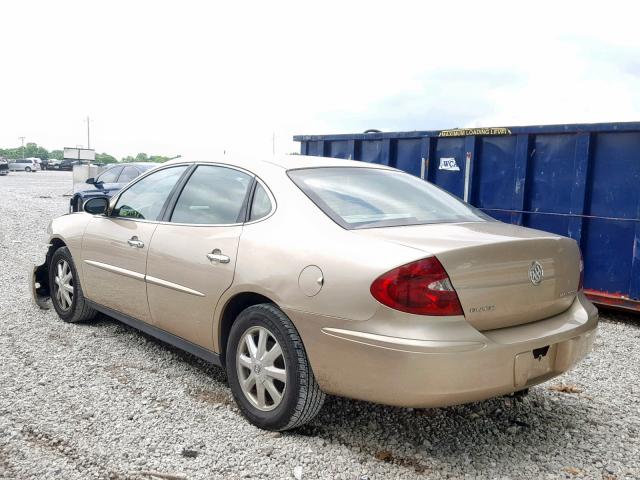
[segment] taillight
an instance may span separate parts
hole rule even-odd
[[[577,291],[579,291],[583,290],[584,272],[584,264],[583,257],[580,250],[579,276],[579,282],[578,286]]]
[[[447,273],[436,257],[430,257],[401,266],[382,275],[372,283],[370,290],[373,297],[383,304],[394,309],[409,313],[421,315],[446,316],[462,315],[463,313],[457,294],[451,283]]]

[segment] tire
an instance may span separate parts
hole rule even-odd
[[[27,172],[31,173],[30,172],[32,171],[30,167],[25,167],[24,171]]]
[[[259,304],[247,308],[239,314],[231,329],[226,350],[226,369],[232,393],[243,415],[254,425],[265,430],[282,431],[298,427],[312,420],[319,412],[324,402],[325,396],[317,384],[300,337],[292,322],[282,311],[272,304]],[[268,353],[274,352],[275,342],[279,345],[282,353],[270,366],[268,360],[256,361],[251,369],[246,366],[248,347],[247,336],[251,335],[253,339],[260,338],[261,331],[265,331],[272,336],[265,341],[267,355],[261,358],[268,358]],[[258,386],[261,379],[265,379],[264,386],[271,380],[271,389],[275,385],[277,390],[282,393],[280,402],[276,402],[270,392],[269,388],[265,388],[263,408],[259,408]],[[255,394],[245,392],[239,382],[254,374]],[[271,377],[269,372],[280,372],[284,367],[286,383]]]
[[[70,253],[67,247],[61,247],[54,252],[49,267],[49,282],[51,294],[51,300],[58,315],[63,321],[70,323],[76,323],[88,321],[94,318],[97,312],[90,307],[83,294],[76,268]],[[56,281],[56,277],[60,269],[62,273],[70,273],[70,280],[65,283],[72,291],[66,291],[71,294],[67,296],[63,293],[57,294],[61,289]]]

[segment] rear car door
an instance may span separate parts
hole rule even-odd
[[[252,175],[245,171],[223,165],[198,165],[180,192],[174,193],[175,197],[163,223],[159,224],[153,235],[147,261],[147,289],[149,306],[154,325],[206,349],[213,350],[213,315],[218,300],[233,281],[238,245],[250,190],[254,180]]]
[[[150,242],[158,220],[162,216],[172,192],[189,165],[176,165],[159,170],[137,181],[115,199],[114,207],[109,216],[97,215],[92,218],[85,231],[82,247],[82,266],[84,274],[84,290],[87,298],[99,304],[142,321],[151,322],[147,300],[145,279],[147,255]]]

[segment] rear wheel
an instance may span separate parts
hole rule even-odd
[[[226,368],[232,392],[244,416],[253,424],[263,429],[280,431],[295,428],[313,419],[321,409],[325,395],[320,389],[311,370],[301,338],[289,318],[276,306],[269,304],[260,304],[248,308],[241,312],[231,329],[226,352]]]
[[[30,172],[32,171],[30,167],[25,167],[25,172]]]
[[[88,303],[84,297],[76,269],[69,250],[65,247],[61,247],[54,252],[49,268],[49,282],[52,302],[59,317],[66,322],[74,323],[91,320],[96,315],[96,311],[90,307]]]

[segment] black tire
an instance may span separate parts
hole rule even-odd
[[[71,255],[67,247],[61,247],[53,253],[49,267],[49,281],[51,296],[51,300],[58,315],[63,321],[70,323],[75,323],[88,321],[94,318],[97,312],[91,307],[90,307],[83,294],[76,268]],[[56,274],[58,270],[58,264],[63,265],[62,262],[66,262],[72,275],[71,284],[73,291],[70,305],[66,307],[59,299],[57,293],[59,287],[56,282]]]
[[[271,304],[259,304],[247,308],[239,314],[231,329],[226,350],[226,369],[232,393],[242,413],[251,423],[260,428],[275,431],[283,431],[298,427],[312,420],[319,412],[324,402],[325,394],[320,389],[316,381],[310,365],[301,339],[291,320],[278,308]],[[266,412],[257,408],[248,400],[239,383],[236,361],[236,354],[243,335],[250,329],[255,326],[266,328],[279,343],[286,366],[286,384],[281,401],[275,409]]]
[[[31,168],[29,167],[25,167],[25,172],[26,172],[30,173],[31,172]]]

